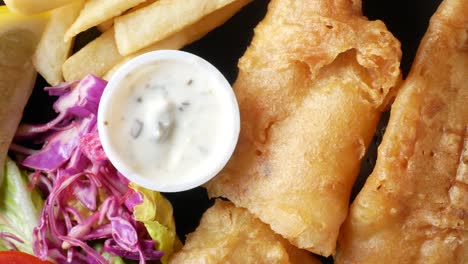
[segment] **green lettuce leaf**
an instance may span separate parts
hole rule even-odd
[[[27,184],[27,179],[25,174],[21,172],[14,162],[7,157],[4,168],[4,179],[0,189],[0,233],[9,233],[15,235],[25,243],[22,243],[11,240],[16,247],[21,251],[32,254],[32,241],[33,229],[38,223],[39,218],[43,203],[43,200],[36,190],[28,191]],[[0,239],[0,250],[7,250],[11,248]]]
[[[161,261],[164,264],[168,263],[168,259],[170,255],[181,247],[181,243],[176,234],[175,228],[175,224],[173,216],[173,209],[169,201],[162,196],[159,192],[149,190],[131,183],[130,187],[141,194],[143,197],[143,202],[140,204],[135,206],[133,214],[136,220],[142,222],[145,226],[149,234],[153,240],[157,241],[156,248],[165,253]]]

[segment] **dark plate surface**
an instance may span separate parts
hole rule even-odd
[[[224,25],[210,33],[201,40],[183,49],[194,53],[204,58],[212,63],[222,71],[230,82],[234,83],[237,73],[237,62],[244,52],[252,38],[254,26],[262,19],[266,12],[268,1],[264,0],[255,0]],[[363,12],[371,20],[379,19],[384,21],[389,29],[401,42],[403,51],[402,68],[405,77],[409,70],[419,43],[428,25],[429,19],[442,0],[363,0]],[[186,235],[195,229],[202,214],[212,203],[207,197],[206,191],[202,188],[197,188],[189,191],[164,195],[172,202],[179,237],[184,240]],[[43,79],[39,77],[33,94],[26,108],[23,121],[35,123],[43,122],[54,116],[51,106],[53,99],[43,92],[43,88],[46,84]],[[375,163],[377,147],[380,142],[388,117],[388,112],[383,117],[381,123],[362,165],[360,175],[354,187],[352,198],[353,199],[364,183],[366,178],[371,172]],[[80,35],[77,41],[75,50],[80,48],[87,42],[99,34],[95,29]],[[331,258],[323,259],[325,263],[332,263]],[[310,0],[311,4],[315,1]]]

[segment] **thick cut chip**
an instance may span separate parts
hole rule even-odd
[[[130,9],[125,13],[128,13],[133,12],[137,10],[145,7],[152,4],[157,1],[160,1],[158,0],[147,0],[142,3]]]
[[[113,28],[110,30],[105,32],[99,37],[95,39],[65,61],[65,62],[62,66],[63,74],[66,81],[72,81],[81,79],[88,74],[93,74],[97,76],[101,76],[107,72],[112,66],[119,62],[122,58],[118,52],[115,44]]]
[[[201,38],[215,28],[221,25],[252,0],[238,0],[211,14],[194,24],[171,36],[135,53],[125,57],[119,54],[115,42],[113,30],[109,30],[83,48],[67,60],[63,66],[63,72],[66,81],[81,79],[88,74],[91,73],[97,76],[102,76],[106,73],[106,78],[110,78],[113,72],[122,64],[132,58],[143,53],[155,50],[166,49],[179,49]]]
[[[137,56],[147,52],[164,49],[179,49],[201,38],[209,32],[219,26],[223,24],[243,7],[253,0],[238,0],[212,13],[201,19],[201,20],[177,33],[146,48],[127,56],[104,75],[104,79],[109,80],[114,73],[127,61]]]
[[[288,239],[293,245],[327,256],[334,252],[339,229],[347,216],[350,192],[360,167],[360,163],[374,134],[380,115],[400,78],[399,66],[401,53],[399,43],[380,21],[371,22],[361,16],[360,1],[336,0],[272,0],[265,18],[256,29],[252,43],[239,63],[239,75],[234,87],[241,113],[241,130],[238,144],[233,156],[223,171],[206,185],[211,197],[224,196],[238,206],[246,208],[263,221],[271,226],[274,231]]]
[[[154,43],[162,40],[170,36],[188,26],[198,21],[207,15],[237,0],[159,0],[154,3],[135,11],[115,19],[115,28],[116,40],[119,52],[123,55],[128,55],[137,51]]]
[[[390,120],[379,150],[376,167],[352,205],[349,216],[344,225],[340,235],[336,263],[422,263],[468,263],[468,65],[468,2],[464,0],[445,0],[431,20],[429,28],[422,41],[408,78],[404,83],[392,107]]]
[[[201,220],[200,225],[194,233],[188,235],[186,243],[182,250],[172,256],[169,262],[170,264],[187,263],[219,264],[223,263],[262,264],[291,263],[304,264],[321,263],[306,251],[298,249],[292,246],[284,239],[280,236],[274,233],[270,228],[255,217],[245,209],[235,207],[232,203],[223,201],[217,200],[214,206],[207,210]]]
[[[36,14],[50,10],[72,3],[77,0],[4,0],[4,3],[7,5],[8,9],[15,13],[31,15],[32,14]]]
[[[33,56],[33,63],[36,69],[50,85],[57,85],[63,81],[62,70],[62,65],[66,60],[70,54],[73,43],[73,40],[63,42],[64,35],[67,29],[78,15],[83,5],[83,1],[78,1],[63,7],[56,9],[51,12],[50,19],[46,27],[39,43]]]
[[[96,26],[112,18],[121,15],[125,11],[145,1],[146,0],[87,0],[79,16],[73,24],[69,28],[65,35],[65,41],[69,40],[76,35],[94,26]],[[141,25],[136,24],[132,27],[137,28]]]
[[[113,19],[109,19],[103,22],[96,26],[97,28],[100,32],[104,32],[109,30],[113,27],[114,19],[112,18]]]

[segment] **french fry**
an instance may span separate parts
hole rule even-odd
[[[25,14],[28,15],[41,13],[50,10],[69,4],[77,0],[4,0],[4,3],[7,5],[8,9],[15,13]]]
[[[37,72],[39,72],[50,85],[57,85],[63,81],[61,65],[65,62],[69,55],[73,44],[72,40],[64,42],[63,39],[67,29],[78,15],[83,5],[83,1],[77,1],[73,3],[53,10],[51,13],[49,21],[36,48],[36,50],[32,58],[33,63]]]
[[[105,79],[109,79],[112,74],[125,62],[143,53],[155,50],[166,49],[179,49],[201,38],[215,28],[221,25],[229,19],[251,0],[238,0],[221,9],[210,14],[194,24],[189,26],[167,38],[125,57],[119,54],[114,37],[114,30],[107,31],[79,51],[67,60],[62,67],[64,75],[66,81],[70,81],[80,79],[90,73],[100,77],[105,75]]]
[[[152,4],[157,1],[159,0],[146,0],[146,1],[134,7],[133,7],[125,12],[123,15],[133,12],[137,10],[145,7]]]
[[[124,58],[118,53],[114,38],[114,30],[110,29],[84,47],[72,56],[66,60],[62,67],[64,77],[66,81],[70,81],[82,79],[84,77],[88,74],[93,74],[97,76],[101,76],[107,72],[111,67]]]
[[[124,63],[137,56],[150,51],[165,49],[179,49],[189,44],[198,40],[217,27],[223,24],[235,14],[243,7],[253,0],[238,0],[206,16],[196,23],[187,27],[181,31],[167,38],[139,51],[127,56],[106,73],[103,78],[108,81],[112,76]]]
[[[130,13],[116,18],[114,22],[115,34],[116,41],[119,52],[125,56],[133,53],[152,44],[167,38],[186,27],[198,21],[207,15],[235,1],[236,0],[159,0],[152,4]]]
[[[108,30],[113,27],[114,19],[112,18],[110,19],[109,19],[103,22],[98,25],[97,24],[97,28],[100,32],[104,32]]]
[[[74,23],[69,28],[65,35],[65,39],[66,41],[70,39],[76,35],[90,28],[122,14],[125,11],[139,4],[144,2],[146,0],[87,0],[80,14]]]

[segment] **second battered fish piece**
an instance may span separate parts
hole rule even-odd
[[[351,207],[350,214],[343,227],[340,235],[336,263],[387,263],[414,264],[444,263],[457,264],[468,263],[468,4],[467,0],[445,0],[431,20],[429,28],[422,41],[408,78],[404,83],[392,107],[390,120],[378,153],[376,167]]]
[[[278,235],[273,233],[269,227],[256,218],[245,209],[235,207],[232,203],[219,200],[202,217],[200,225],[195,232],[189,235],[183,249],[171,257],[169,264],[187,263],[220,264],[230,263],[235,264],[259,264],[263,263],[268,264],[317,264],[321,263],[306,251],[297,249],[289,244],[285,239]]]
[[[360,163],[373,136],[382,111],[392,94],[392,89],[400,79],[399,67],[401,54],[399,43],[380,21],[371,22],[362,16],[360,2],[345,0],[272,0],[266,18],[256,27],[254,39],[239,64],[239,75],[234,87],[241,113],[241,131],[237,148],[226,168],[207,185],[210,197],[224,196],[238,206],[246,208],[294,245],[325,256],[334,253],[339,229],[347,214],[351,189],[360,167]]]

